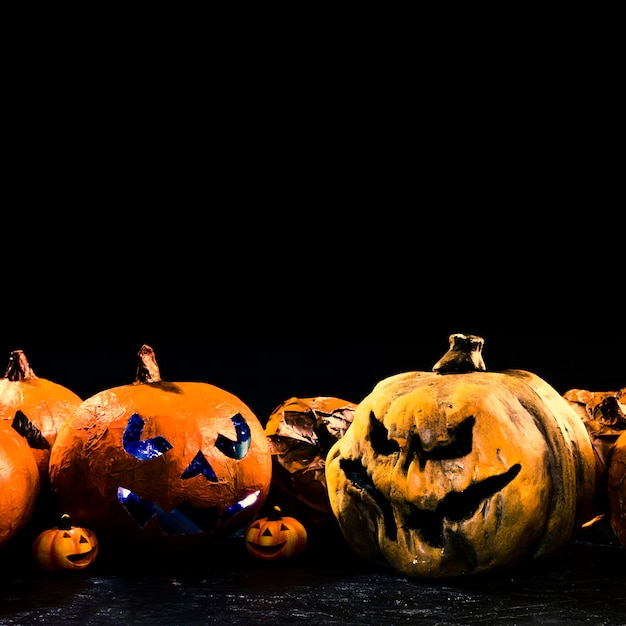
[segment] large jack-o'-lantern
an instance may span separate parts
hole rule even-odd
[[[50,456],[50,479],[53,494],[60,510],[66,511],[77,525],[90,528],[103,538],[113,535],[180,547],[205,541],[243,527],[252,520],[268,494],[271,476],[271,456],[262,425],[250,408],[234,395],[216,386],[201,382],[166,382],[161,379],[153,350],[145,344],[139,352],[139,366],[135,383],[106,390],[83,401],[75,413],[60,429]]]
[[[487,372],[482,357],[483,339],[474,335],[450,335],[450,349],[430,372],[407,372],[381,380],[359,404],[351,426],[330,450],[326,462],[326,477],[330,503],[346,541],[362,557],[414,577],[448,577],[496,570],[548,555],[572,539],[589,516],[595,480],[594,456],[585,427],[568,403],[545,381],[528,371]]]

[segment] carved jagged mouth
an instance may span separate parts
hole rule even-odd
[[[521,469],[521,464],[516,464],[504,473],[492,476],[471,485],[463,491],[448,493],[439,503],[435,510],[422,509],[409,503],[410,511],[402,527],[416,531],[424,541],[433,547],[440,548],[444,546],[445,540],[443,529],[444,521],[459,522],[469,519],[475,514],[483,503],[501,490],[517,476]],[[340,459],[340,467],[354,487],[367,493],[379,509],[383,517],[385,536],[392,541],[397,540],[397,523],[391,504],[383,494],[375,486],[360,460]]]
[[[273,545],[262,545],[252,542],[247,543],[256,551],[262,553],[269,554],[267,555],[275,554],[279,552],[283,549],[287,542],[283,542],[279,544]]]
[[[141,528],[145,527],[149,520],[156,516],[159,527],[165,535],[206,533],[214,531],[220,524],[224,524],[257,501],[260,494],[259,490],[255,491],[236,503],[230,506],[220,513],[219,509],[216,505],[208,507],[194,507],[186,501],[170,511],[166,511],[156,503],[140,497],[124,487],[118,487],[118,499],[130,515]]]

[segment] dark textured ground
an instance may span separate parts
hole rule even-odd
[[[305,553],[290,561],[257,561],[246,552],[241,533],[237,533],[209,547],[170,557],[134,550],[120,551],[102,543],[99,558],[85,570],[44,573],[30,561],[26,539],[21,539],[0,549],[1,572],[0,577],[0,624],[27,626],[40,623],[85,626],[132,624],[196,625],[319,624],[326,626],[345,624],[418,624],[422,625],[543,624],[622,626],[626,624],[626,553],[603,522],[582,532],[566,549],[547,559],[504,572],[444,581],[416,580],[362,562],[333,532],[312,531]]]

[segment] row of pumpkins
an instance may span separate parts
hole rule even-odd
[[[21,533],[46,493],[60,514],[58,526],[43,529],[32,545],[32,555],[44,570],[80,569],[95,561],[99,537],[118,537],[177,550],[243,530],[249,553],[268,560],[299,555],[306,547],[307,527],[332,521],[354,553],[371,562],[412,577],[439,578],[500,570],[552,554],[574,538],[583,527],[605,516],[620,543],[626,547],[626,391],[571,390],[562,396],[539,376],[523,370],[487,371],[482,356],[484,340],[476,335],[454,334],[449,337],[449,349],[430,371],[410,371],[385,378],[358,404],[332,397],[291,398],[276,408],[264,425],[241,399],[224,389],[202,382],[170,382],[162,380],[153,348],[141,346],[135,382],[105,390],[83,400],[66,387],[35,375],[23,351],[12,351],[5,376],[0,383],[0,548]]]

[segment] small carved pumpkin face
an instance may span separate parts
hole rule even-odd
[[[257,520],[251,523],[246,530],[245,537],[247,551],[255,558],[263,560],[290,559],[302,553],[306,546],[307,540],[307,533],[305,527],[295,518],[282,515],[279,507],[274,507],[271,513],[266,517]]]
[[[96,535],[89,529],[71,525],[69,514],[63,514],[58,527],[42,531],[36,538],[32,547],[32,555],[37,564],[43,569],[48,571],[67,570],[80,570],[85,568],[95,561],[99,550],[99,545]]]
[[[511,370],[505,373],[485,372],[480,368],[461,371],[444,367],[443,371],[403,373],[381,381],[357,408],[352,425],[327,455],[326,475],[330,501],[346,540],[364,557],[413,576],[431,577],[460,575],[507,567],[527,558],[546,554],[563,544],[581,523],[591,500],[595,473],[593,454],[584,426],[559,394],[532,373]]]
[[[250,409],[234,395],[206,383],[169,383],[159,381],[119,387],[105,391],[84,401],[75,414],[61,429],[51,453],[50,473],[52,488],[61,509],[69,511],[76,522],[95,529],[98,534],[117,534],[169,543],[202,540],[246,524],[261,506],[269,489],[271,474],[271,457],[262,426]]]

